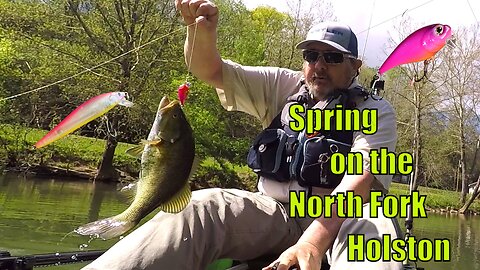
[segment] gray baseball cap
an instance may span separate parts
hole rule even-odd
[[[329,45],[343,52],[349,53],[358,58],[358,48],[356,35],[353,32],[349,26],[335,22],[322,22],[315,25],[308,31],[306,39],[296,45],[296,49],[305,49],[310,44],[316,42],[321,42]]]

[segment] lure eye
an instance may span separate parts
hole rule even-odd
[[[443,26],[440,25],[435,28],[435,32],[437,35],[441,35],[443,32]]]

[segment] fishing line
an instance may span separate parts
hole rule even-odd
[[[414,10],[430,3],[436,0],[430,0],[426,2],[415,7],[411,9],[408,9],[404,12],[389,19],[383,21],[371,27],[368,28],[370,29],[366,29],[358,33],[361,34],[369,30],[381,25],[390,21],[398,17],[402,16],[406,13]]]
[[[192,84],[188,81],[190,76],[191,65],[194,51],[196,40],[196,36],[198,25],[198,21],[195,25],[194,33],[193,36],[192,47],[190,51],[189,60],[187,64],[187,72],[186,76],[185,81],[183,84],[179,85],[177,89],[177,93],[178,99],[181,105],[183,106],[187,97],[189,90]],[[190,42],[189,40],[188,43]]]
[[[362,56],[362,60],[364,59],[365,55],[366,48],[369,36],[369,33],[371,28],[371,24],[373,16],[373,14],[375,6],[375,1],[377,0],[373,0],[373,2],[370,18],[368,27],[367,32],[367,34],[363,50]]]
[[[33,38],[21,32],[15,32],[15,33],[28,39],[35,43],[45,47],[61,54],[64,55],[68,56],[80,62],[83,62],[83,64],[89,64],[91,63],[86,63],[84,60],[77,56],[71,53],[63,51],[55,47],[45,43],[41,41],[36,40]],[[109,78],[108,76],[97,73],[92,71],[92,73],[98,76],[107,78],[108,79],[121,83],[122,82],[118,80],[113,78]],[[72,63],[84,69],[88,69],[80,64],[79,64],[72,61],[69,61]],[[28,66],[28,61],[27,64]]]
[[[189,60],[187,67],[187,71],[186,80],[184,81],[188,82],[189,77],[191,69],[191,64],[196,41],[196,36],[198,25],[198,23],[196,23],[195,26],[193,38],[193,41],[192,48],[190,53]]]
[[[131,50],[121,54],[111,59],[82,71],[70,76],[65,78],[43,86],[37,88],[21,93],[4,98],[0,99],[0,102],[12,99],[28,94],[39,91],[54,85],[61,83],[79,76],[85,73],[93,70],[109,63],[133,52],[137,51],[146,46],[160,39],[164,38],[184,29],[180,28],[164,35],[147,42]],[[198,23],[196,22],[193,23],[187,26],[187,27]]]
[[[472,13],[474,17],[476,22],[478,22],[478,20],[472,7],[469,0],[467,0],[467,2]]]
[[[121,83],[121,81],[117,79],[109,77],[106,75],[104,75],[100,73],[93,71],[90,72],[99,77],[101,77],[114,81],[118,83]],[[85,67],[80,64],[74,62],[70,60],[69,61],[69,62],[83,69],[87,69],[87,67]]]

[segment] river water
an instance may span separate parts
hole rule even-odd
[[[9,174],[0,175],[0,251],[5,250],[16,256],[22,255],[63,252],[79,251],[83,245],[83,250],[99,250],[108,248],[118,240],[103,241],[99,240],[88,242],[88,238],[78,236],[70,232],[79,225],[105,217],[111,216],[122,212],[128,205],[128,199],[118,191],[120,186],[82,181],[51,179],[38,179]],[[454,215],[438,215],[429,213],[427,219],[414,219],[414,233],[417,238],[436,239],[441,238],[450,240],[451,248],[451,262],[430,262],[417,264],[425,269],[446,270],[480,270],[480,217],[461,217]],[[48,269],[67,270],[77,269],[86,264],[74,264],[65,266],[48,267]]]

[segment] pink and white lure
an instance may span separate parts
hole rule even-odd
[[[118,104],[124,106],[129,107],[134,106],[132,102],[128,101],[128,93],[124,92],[108,92],[110,93],[105,93],[92,98],[82,104],[73,111],[55,127],[36,143],[34,147],[38,149],[56,141],[73,132],[93,120],[105,114]]]
[[[452,34],[450,26],[441,24],[432,24],[419,29],[414,32],[402,41],[388,57],[379,69],[379,74],[382,75],[391,68],[404,64],[422,61],[432,58],[438,51],[444,47],[448,40],[452,38]]]

